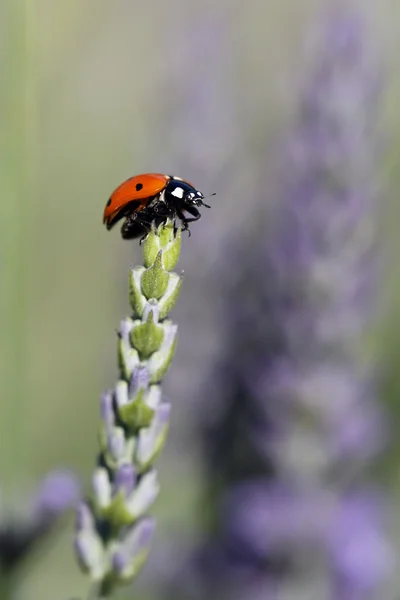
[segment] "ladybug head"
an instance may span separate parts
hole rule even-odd
[[[175,177],[169,182],[166,190],[167,198],[175,205],[179,205],[189,207],[197,207],[204,206],[209,208],[209,206],[204,203],[204,195],[194,187],[190,183]]]
[[[185,204],[196,207],[203,206],[209,207],[208,205],[204,204],[203,199],[204,201],[204,196],[201,192],[196,190],[193,187],[193,190],[187,192],[184,196],[184,200]]]

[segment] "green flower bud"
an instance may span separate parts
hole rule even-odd
[[[175,236],[173,236],[169,241],[163,248],[162,260],[164,268],[168,272],[173,270],[176,266],[178,262],[180,256],[181,246],[181,229],[179,228]]]
[[[163,379],[171,364],[175,351],[177,340],[177,326],[169,320],[168,321],[164,321],[162,325],[164,333],[163,341],[158,351],[154,352],[147,362],[147,367],[150,379],[150,383],[158,383]]]
[[[141,318],[143,313],[144,307],[146,303],[146,297],[142,294],[141,280],[142,276],[145,271],[144,267],[137,267],[130,270],[129,281],[129,301],[135,318]]]
[[[170,275],[164,270],[162,262],[162,251],[160,250],[152,266],[143,272],[141,279],[141,289],[144,296],[149,299],[155,299],[159,300],[164,294],[167,288]]]
[[[154,321],[154,314],[151,310],[145,323],[137,321],[134,322],[130,335],[131,343],[138,352],[141,360],[147,360],[155,352],[159,349],[163,341],[164,335],[164,331],[162,325],[157,325]]]
[[[142,388],[135,391],[133,395],[129,397],[128,390],[128,384],[124,381],[119,381],[116,387],[116,399],[119,415],[124,424],[132,431],[136,431],[142,427],[147,427],[150,423],[153,417],[154,411],[148,404],[145,397],[146,395],[146,390]]]
[[[130,340],[130,333],[135,322],[130,318],[126,318],[121,323],[118,342],[118,362],[121,374],[125,380],[129,380],[135,367],[139,366],[140,362],[137,350],[133,348]]]
[[[143,519],[134,527],[129,529],[111,548],[111,562],[114,575],[119,583],[127,583],[136,576],[146,560],[149,552],[150,542],[155,528],[153,519]]]
[[[167,223],[166,225],[162,225],[155,231],[151,231],[147,237],[144,246],[144,264],[147,269],[152,266],[160,250],[162,250],[162,258],[163,268],[167,271],[173,270],[176,266],[179,259],[181,247],[181,230],[179,227],[175,236],[173,223]]]
[[[80,565],[83,571],[90,574],[93,581],[97,582],[102,580],[105,576],[108,570],[108,561],[103,542],[96,529],[95,520],[89,505],[85,502],[81,502],[77,510],[75,545],[76,554]]]
[[[159,319],[164,320],[175,305],[178,298],[183,278],[172,272],[169,277],[168,285],[162,298],[158,301],[159,313]]]
[[[135,464],[140,471],[146,470],[155,460],[162,449],[166,439],[169,427],[170,408],[170,404],[166,403],[162,403],[156,410],[153,420],[150,426],[141,430],[138,437],[138,442],[135,455]]]

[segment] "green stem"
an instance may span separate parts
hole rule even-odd
[[[2,71],[5,80],[2,89],[1,108],[6,117],[3,121],[0,145],[0,179],[3,197],[2,208],[0,252],[1,270],[1,316],[0,377],[3,393],[0,399],[0,406],[3,428],[1,437],[5,446],[0,453],[2,458],[0,476],[4,487],[11,478],[11,469],[14,481],[16,469],[20,468],[22,443],[20,427],[21,403],[23,396],[24,365],[23,354],[25,328],[24,277],[24,257],[23,248],[25,211],[22,204],[26,196],[25,192],[26,144],[26,17],[24,0],[9,0],[7,9],[7,43]],[[12,451],[13,461],[9,460]]]
[[[100,584],[96,584],[91,587],[89,593],[88,600],[106,600],[111,597],[113,587],[109,585],[109,580]]]

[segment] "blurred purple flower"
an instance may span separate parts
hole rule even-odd
[[[42,480],[37,490],[31,498],[28,506],[22,511],[7,511],[0,523],[0,573],[4,576],[17,568],[20,563],[31,550],[46,537],[47,533],[53,528],[66,511],[73,508],[78,501],[80,494],[80,489],[77,479],[71,472],[59,470],[51,472]]]
[[[375,493],[366,489],[362,473],[383,447],[386,435],[380,408],[374,396],[373,368],[364,364],[359,355],[361,335],[373,316],[378,270],[373,228],[377,205],[375,125],[380,73],[367,44],[367,32],[360,16],[343,8],[330,16],[315,50],[314,69],[300,97],[299,115],[290,138],[282,170],[282,185],[273,226],[267,235],[263,223],[258,234],[228,247],[218,278],[226,299],[224,315],[226,331],[225,353],[217,367],[202,415],[205,457],[209,468],[207,479],[211,512],[206,524],[210,537],[196,554],[191,573],[186,569],[187,590],[197,587],[199,597],[254,599],[258,588],[263,599],[286,597],[287,583],[295,581],[299,596],[305,583],[319,599],[323,588],[330,598],[360,600],[376,598],[390,568],[391,553],[379,515],[384,510]],[[186,577],[181,574],[178,589]]]
[[[361,490],[354,493],[344,495],[328,533],[327,545],[333,567],[334,577],[334,583],[333,598],[343,600],[356,600],[370,597],[371,591],[379,589],[380,584],[388,575],[393,566],[393,558],[383,533],[382,512],[382,500],[375,492]]]
[[[65,511],[75,505],[79,498],[79,486],[75,477],[70,471],[55,471],[48,474],[43,480],[40,486],[32,500],[32,514],[37,521],[45,522],[49,523]]]

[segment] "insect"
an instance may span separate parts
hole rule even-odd
[[[154,173],[133,176],[114,190],[105,207],[103,218],[103,222],[109,230],[124,217],[125,219],[121,229],[123,239],[133,239],[141,236],[141,242],[151,229],[152,223],[157,226],[169,219],[179,219],[182,223],[183,230],[189,230],[189,223],[196,221],[202,217],[197,207],[203,206],[209,208],[211,207],[204,203],[204,195],[190,183],[180,177]],[[189,212],[190,218],[184,215]]]

